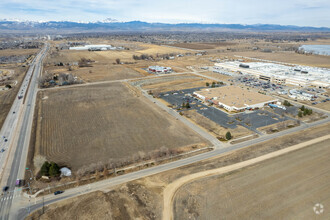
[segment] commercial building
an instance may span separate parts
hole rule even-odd
[[[205,89],[192,93],[199,98],[205,101],[210,101],[219,106],[229,111],[234,111],[238,112],[243,111],[247,109],[256,109],[261,108],[269,104],[274,104],[278,102],[278,99],[249,90],[236,86],[226,86],[224,87]]]
[[[110,50],[114,48],[113,46],[109,45],[86,45],[84,46],[74,47],[70,47],[69,50],[82,50],[97,51],[101,51]]]
[[[150,72],[161,73],[168,73],[172,72],[172,71],[171,67],[154,66],[153,66],[149,66],[148,69]]]

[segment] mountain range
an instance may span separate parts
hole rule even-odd
[[[61,21],[33,21],[5,20],[0,20],[0,33],[59,33],[102,32],[177,32],[219,32],[223,31],[262,32],[266,31],[271,32],[284,32],[288,31],[301,32],[330,32],[330,28],[326,27],[315,27],[299,26],[287,25],[265,24],[244,25],[242,24],[215,24],[193,23],[180,23],[176,24],[162,23],[151,23],[139,21],[122,22],[109,18],[103,21],[89,22]]]

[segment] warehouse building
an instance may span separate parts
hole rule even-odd
[[[74,47],[70,47],[69,50],[82,50],[97,51],[101,51],[110,50],[114,47],[110,45],[83,45],[85,46]]]
[[[194,92],[193,94],[204,101],[210,101],[215,104],[229,111],[239,112],[244,111],[248,109],[251,110],[261,108],[269,104],[274,104],[278,102],[278,99],[255,92],[248,90],[242,88],[237,86],[227,86],[223,87],[208,89],[202,89],[204,90]]]

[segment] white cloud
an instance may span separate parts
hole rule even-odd
[[[55,0],[19,0],[1,0],[0,5],[0,18],[8,18],[13,17],[22,19],[43,20],[80,20],[89,21],[102,20],[109,17],[124,21],[137,20],[152,22],[167,22],[172,23],[185,22],[234,23],[248,24],[263,23],[281,24],[286,25],[317,26],[325,26],[330,27],[330,1],[326,0],[239,0],[168,0],[166,1],[148,0]]]

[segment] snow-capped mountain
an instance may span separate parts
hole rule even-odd
[[[102,21],[89,22],[79,21],[31,21],[15,19],[4,19],[0,20],[0,33],[40,33],[71,32],[69,33],[86,32],[101,32],[146,31],[178,31],[185,32],[194,31],[196,32],[201,31],[205,32],[234,31],[285,31],[308,32],[330,32],[330,28],[324,27],[314,27],[288,26],[269,24],[243,25],[241,24],[222,24],[188,23],[171,24],[165,23],[150,23],[138,21],[122,22],[112,18],[108,18]]]

